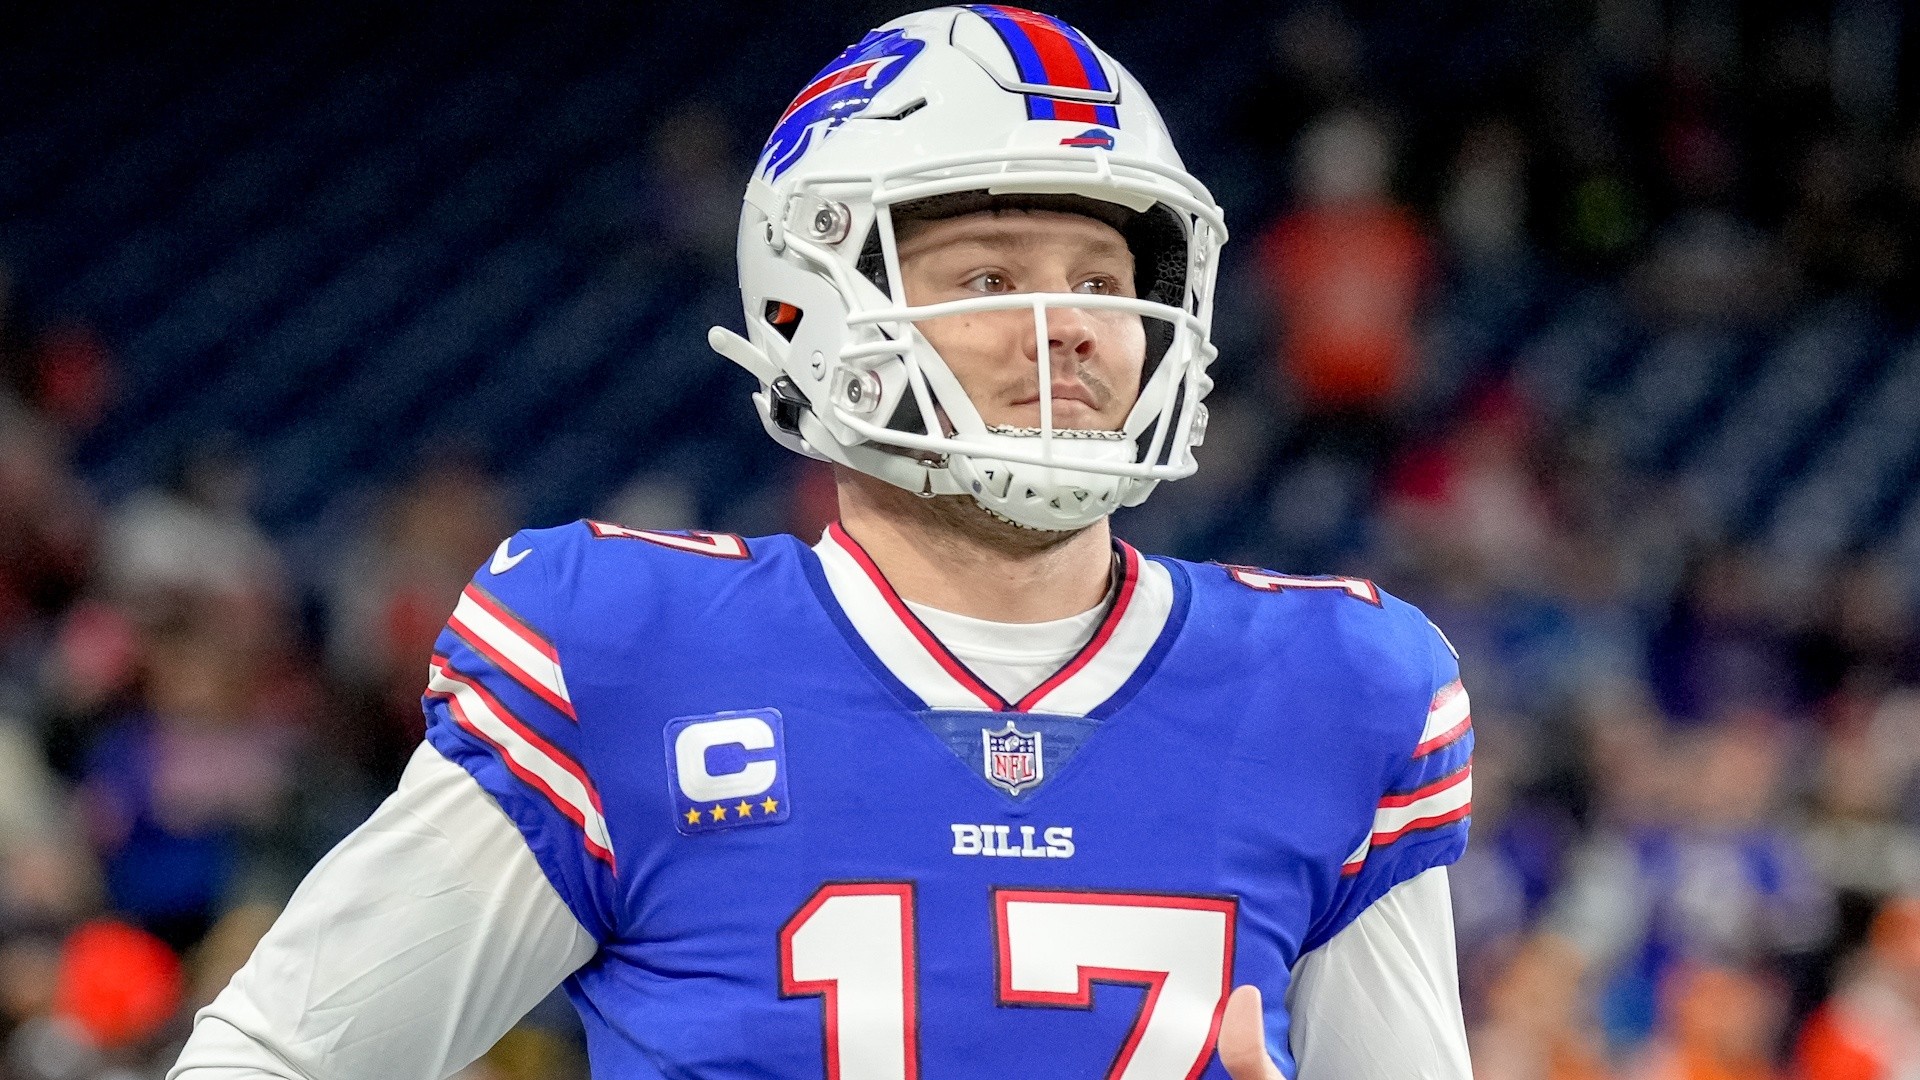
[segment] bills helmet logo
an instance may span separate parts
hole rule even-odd
[[[986,779],[1014,795],[1039,784],[1044,776],[1041,752],[1041,733],[1021,732],[1010,719],[1000,731],[982,729]]]
[[[1096,149],[1112,151],[1115,145],[1115,138],[1111,133],[1099,128],[1091,128],[1078,135],[1061,139],[1060,146]]]
[[[904,70],[924,48],[924,42],[907,36],[903,30],[872,31],[837,57],[798,95],[781,116],[762,153],[759,167],[769,180],[776,179],[803,156],[816,138],[823,138],[842,123],[859,113]]]

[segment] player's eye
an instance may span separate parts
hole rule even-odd
[[[1082,281],[1076,286],[1074,291],[1094,295],[1119,295],[1118,281],[1105,275],[1096,275]]]
[[[965,285],[972,291],[987,293],[1003,293],[1012,291],[1012,283],[1006,274],[996,271],[984,271],[973,276]]]

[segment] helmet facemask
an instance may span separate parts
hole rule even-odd
[[[1201,279],[1213,232],[1195,216],[1153,200],[1140,209],[1063,190],[985,189],[965,179],[898,184],[870,202],[858,254],[849,259],[847,238],[832,246],[790,233],[787,248],[833,280],[846,306],[846,333],[825,398],[810,402],[816,416],[856,437],[847,464],[924,494],[967,494],[995,515],[1032,529],[1080,529],[1121,507],[1142,501],[1158,481],[1192,474],[1192,449],[1204,435],[1206,368],[1215,352],[1206,339],[1207,297],[1188,283]],[[982,210],[1061,210],[1088,215],[1116,227],[1134,253],[1137,298],[1060,293],[1018,293],[916,305],[907,304],[895,223],[955,216]],[[1076,308],[1097,319],[1138,318],[1146,344],[1138,396],[1118,432],[1079,430],[1056,424],[1050,390],[1054,360],[1048,347],[1050,310]],[[989,424],[917,323],[945,316],[1000,310],[1029,310],[1034,320],[1039,423],[1028,429]],[[847,212],[828,183],[813,198],[830,218]],[[1088,155],[1076,153],[1065,161],[1085,165]],[[797,202],[809,199],[803,183]]]

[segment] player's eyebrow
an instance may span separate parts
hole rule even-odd
[[[941,238],[930,246],[927,252],[915,250],[924,244],[923,236],[914,236],[902,243],[900,253],[903,258],[968,243],[984,246],[1024,251],[1038,246],[1063,242],[1057,235],[1037,235],[1033,230],[1004,225],[982,224]],[[1101,235],[1087,237],[1077,234],[1067,242],[1075,244],[1083,255],[1095,257],[1129,258],[1132,252],[1121,238]]]

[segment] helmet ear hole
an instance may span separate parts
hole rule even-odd
[[[882,248],[878,225],[869,228],[863,241],[862,248],[856,262],[857,272],[873,284],[883,296],[891,296],[892,292]]]
[[[763,317],[767,324],[785,339],[791,342],[796,334],[805,313],[799,307],[782,301],[768,300],[764,306]]]

